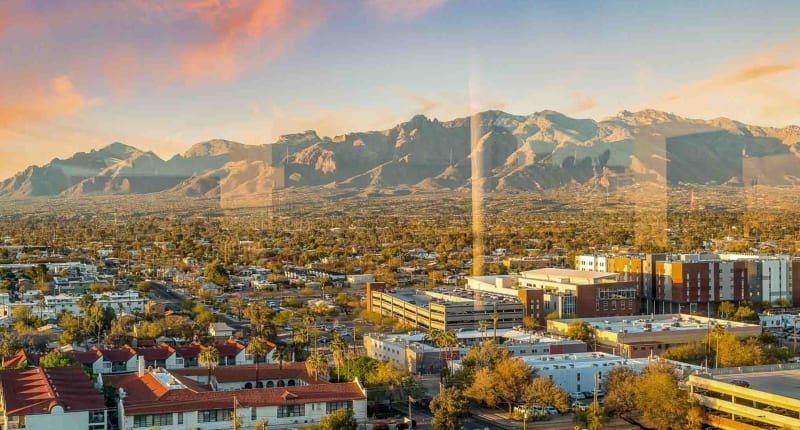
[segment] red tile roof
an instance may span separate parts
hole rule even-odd
[[[186,358],[197,358],[202,349],[199,345],[189,344],[191,345],[175,346],[174,348],[177,352],[179,356]]]
[[[200,410],[231,408],[235,396],[238,407],[250,407],[284,405],[343,400],[361,400],[367,398],[357,383],[323,384],[301,386],[220,391],[209,391],[207,385],[187,386],[188,379],[179,377],[176,370],[171,371],[171,375],[183,383],[187,387],[169,390],[149,373],[140,378],[136,374],[122,375],[112,375],[104,379],[106,383],[125,390],[124,404],[126,416],[159,413],[184,412]]]
[[[322,379],[316,381],[308,375],[305,363],[301,362],[297,363],[283,363],[282,371],[279,364],[260,364],[258,367],[258,379],[262,380],[277,379],[300,379],[309,384],[327,384],[328,382]],[[255,381],[257,369],[255,365],[240,365],[238,366],[218,366],[213,369],[213,374],[216,380],[221,383]],[[170,372],[174,375],[187,376],[206,376],[208,373],[208,369],[204,367],[196,368],[170,369]]]
[[[65,412],[71,412],[104,409],[104,399],[102,394],[93,386],[91,381],[80,366],[57,368],[31,368],[0,371],[0,383],[7,416],[42,414],[49,413],[53,407],[59,405],[63,407]]]
[[[3,358],[3,368],[14,368],[19,366],[23,364],[23,363],[27,363],[27,366],[37,366],[39,362],[39,358],[43,355],[42,354],[32,353],[27,353],[24,349],[20,349],[15,355],[8,357]]]
[[[101,351],[105,360],[113,362],[127,362],[128,360],[136,355],[136,351],[128,345],[126,345],[121,348],[117,349],[101,349]],[[95,349],[98,347],[94,347],[91,349]]]
[[[64,351],[66,352],[58,351],[64,354],[69,355],[73,357],[79,362],[85,365],[91,365],[99,359],[103,357],[102,351],[96,349],[91,349],[87,351]]]
[[[139,356],[143,357],[146,360],[166,360],[175,353],[175,350],[170,347],[154,346],[156,347],[140,348],[135,348],[135,350]]]

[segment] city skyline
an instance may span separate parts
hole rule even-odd
[[[419,113],[445,120],[467,115],[475,109],[500,109],[520,115],[553,108],[575,117],[601,119],[621,110],[658,109],[689,117],[710,118],[723,116],[759,125],[784,126],[798,123],[800,34],[792,26],[793,2],[770,8],[744,2],[696,5],[648,5],[648,10],[637,10],[632,2],[562,4],[557,2],[412,1],[401,3],[377,0],[339,2],[241,1],[184,1],[165,3],[143,0],[115,2],[10,2],[0,5],[0,168],[8,176],[25,167],[118,141],[168,157],[197,142],[219,137],[251,144],[272,143],[279,135],[311,129],[328,136],[355,130],[386,129]]]

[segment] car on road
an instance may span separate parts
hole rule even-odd
[[[734,380],[729,381],[730,384],[735,385],[746,388],[749,388],[750,386],[749,382],[745,380],[734,379]]]

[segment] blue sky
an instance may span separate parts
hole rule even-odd
[[[604,1],[595,2],[470,0],[354,0],[346,1],[282,0],[120,0],[116,2],[81,0],[5,0],[0,3],[0,171],[7,176],[26,165],[120,141],[169,157],[202,140],[221,137],[257,145],[274,141],[280,134],[314,129],[325,135],[390,127],[418,113],[445,119],[469,114],[471,104],[480,109],[498,108],[521,115],[552,108],[574,116],[601,119],[622,109],[659,108],[694,118],[725,116],[751,123],[778,126],[800,123],[800,31],[797,26],[800,2],[772,1],[766,6],[755,1],[665,2]]]

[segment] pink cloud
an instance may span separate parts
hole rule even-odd
[[[212,33],[209,41],[190,46],[180,52],[179,59],[181,75],[190,80],[230,79],[236,77],[248,64],[268,61],[280,55],[307,32],[317,27],[328,16],[329,8],[326,2],[303,3],[289,0],[243,0],[239,1],[213,0],[200,0],[184,3],[185,10],[192,12],[206,23]]]
[[[7,84],[0,88],[0,129],[23,123],[39,122],[49,118],[77,111],[86,106],[94,103],[97,101],[87,99],[75,90],[69,76],[62,76],[50,80],[46,86],[40,82],[36,86],[26,85],[23,94],[19,91],[19,86],[14,86]]]

